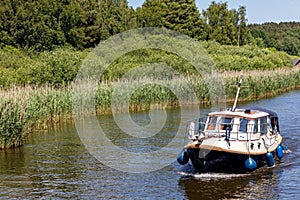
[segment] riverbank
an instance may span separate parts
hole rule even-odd
[[[57,123],[72,118],[72,107],[73,89],[72,85],[59,88],[48,85],[40,86],[28,86],[24,87],[12,87],[8,89],[1,89],[0,92],[1,97],[0,104],[1,115],[0,120],[0,149],[14,147],[22,145],[28,134],[35,129],[47,129],[48,124]],[[238,81],[240,74],[244,74],[243,84],[245,88],[241,90],[239,101],[249,101],[274,96],[300,87],[300,67],[294,68],[288,68],[262,71],[258,70],[236,72],[230,71],[220,72],[226,94],[226,101],[230,102],[234,99],[236,91],[235,85]],[[205,82],[200,76],[189,75],[185,77],[178,77],[164,81],[168,88],[158,84],[154,84],[151,80],[146,78],[140,80],[143,86],[134,91],[130,98],[129,110],[134,112],[148,109],[153,105],[160,107],[173,107],[179,105],[178,98],[169,88],[176,88],[184,94],[185,85],[187,80],[190,87],[195,91],[199,104],[210,104],[211,102],[208,88]],[[111,113],[111,99],[114,88],[120,83],[117,81],[101,83],[96,91],[95,100],[95,108],[98,115]],[[189,96],[185,96],[183,105],[188,105],[194,102]],[[125,105],[117,104],[119,107],[113,109],[120,112]],[[89,114],[92,110],[83,110],[81,114]]]

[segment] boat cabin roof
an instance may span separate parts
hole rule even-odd
[[[277,114],[271,111],[263,109],[257,110],[259,109],[235,109],[235,111],[229,110],[214,112],[209,113],[208,115],[211,116],[216,116],[233,117],[238,117],[251,119],[255,119],[264,117],[269,116],[277,117]]]

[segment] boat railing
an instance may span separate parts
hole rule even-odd
[[[228,139],[229,140],[256,140],[260,139],[261,135],[265,134],[268,132],[267,128],[262,130],[262,126],[263,127],[268,127],[268,123],[262,124],[260,124],[260,129],[257,124],[247,124],[247,125],[243,127],[240,123],[206,123],[206,121],[202,118],[197,118],[199,119],[195,119],[187,121],[186,130],[188,134],[189,139],[195,140],[197,139],[213,137],[217,137],[221,138],[224,137]]]

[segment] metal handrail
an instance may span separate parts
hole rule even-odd
[[[203,118],[199,118],[187,121],[187,123],[186,130],[188,134],[190,139],[195,139],[194,135],[195,136],[210,137],[225,137],[226,135],[226,129],[227,127],[231,127],[230,131],[230,135],[229,139],[232,140],[249,140],[249,138],[255,139],[259,139],[262,134],[261,131],[262,130],[258,131],[258,127],[256,128],[257,124],[248,124],[246,125],[247,129],[247,132],[241,131],[240,128],[240,124],[234,123],[210,123],[203,122]],[[260,124],[260,126],[265,125],[268,127],[270,125],[267,123],[262,123],[264,124]],[[214,127],[214,128],[210,130],[209,128],[210,126]],[[268,128],[267,130],[266,128],[266,133],[269,132]],[[254,132],[255,128],[258,132]],[[257,134],[260,134],[255,137],[253,137]],[[194,124],[191,126],[192,122]],[[249,137],[250,135],[251,133],[251,137]]]

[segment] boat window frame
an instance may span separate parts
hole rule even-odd
[[[250,134],[255,134],[259,133],[259,128],[258,130],[259,125],[258,118],[254,119],[249,119],[248,126],[247,125],[247,130],[250,130],[248,131],[246,132]],[[251,125],[253,128],[254,129],[251,129]]]
[[[277,116],[275,117],[270,117],[270,126],[272,130],[272,131],[276,133],[276,132],[280,132],[279,124],[279,120]]]
[[[219,116],[218,123],[217,122],[218,128],[218,130],[221,131],[226,131],[226,130],[228,127],[230,131],[233,130],[234,120],[235,117],[233,116]],[[222,119],[230,119],[230,123],[229,121],[222,121]]]
[[[218,124],[218,120],[219,116],[215,115],[212,115],[208,116],[208,118],[206,124],[207,124],[205,128],[205,130],[211,131],[215,131]]]
[[[260,120],[259,124],[260,130],[261,131],[259,131],[261,135],[264,135],[268,133],[268,128],[269,124],[268,121],[269,121],[267,116],[259,118]],[[265,120],[265,121],[263,120],[264,118]],[[263,128],[264,127],[266,128]]]
[[[244,117],[245,118],[240,118],[239,127],[238,132],[241,133],[248,133],[248,124],[250,120],[249,119]],[[243,123],[244,129],[246,131],[241,130],[241,126],[243,121],[247,121],[244,125]]]

